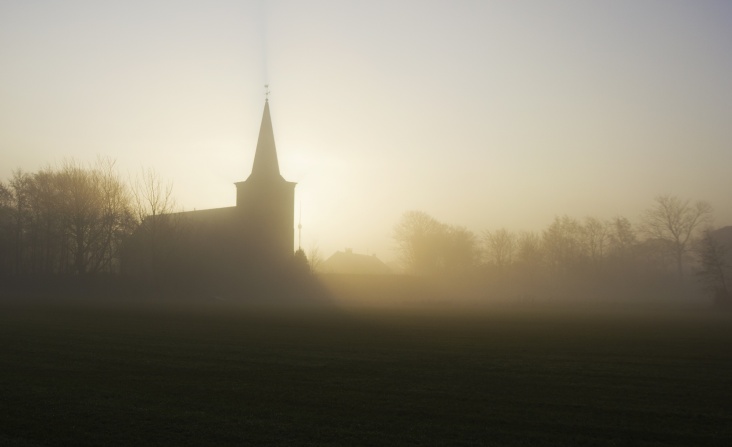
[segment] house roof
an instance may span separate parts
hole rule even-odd
[[[391,273],[390,268],[374,255],[355,254],[349,248],[344,251],[337,251],[321,264],[319,270],[325,273],[369,274],[386,274]]]

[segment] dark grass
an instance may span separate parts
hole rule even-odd
[[[732,318],[710,312],[541,312],[534,310],[495,310],[472,314],[450,314],[311,311],[256,311],[221,302],[175,309],[160,306],[97,306],[6,301],[0,304],[0,445],[629,445],[732,445]]]

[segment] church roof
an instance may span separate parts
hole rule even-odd
[[[187,211],[176,213],[174,213],[175,216],[182,217],[189,219],[189,222],[208,224],[217,224],[217,223],[231,220],[237,217],[240,210],[234,206],[227,207],[199,210]]]
[[[268,100],[265,103],[257,145],[250,179],[270,179],[277,178],[282,179],[280,174],[272,124]]]

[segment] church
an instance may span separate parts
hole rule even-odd
[[[134,276],[157,278],[161,277],[176,278],[187,275],[204,278],[214,278],[223,275],[236,276],[274,271],[292,264],[294,257],[294,197],[296,183],[285,180],[280,173],[268,98],[265,102],[251,173],[245,180],[236,183],[236,205],[229,207],[185,212],[145,219],[138,234],[134,235],[128,246],[126,271]]]
[[[285,180],[280,173],[268,100],[266,99],[251,174],[246,180],[236,183],[236,208],[241,216],[246,237],[258,242],[275,256],[286,258],[292,255],[294,244],[294,197],[296,183]]]
[[[231,207],[180,213],[181,218],[206,233],[216,233],[227,236],[230,243],[237,245],[244,251],[271,259],[287,259],[293,255],[294,239],[294,197],[296,183],[285,180],[280,173],[268,98],[265,102],[251,173],[247,179],[236,183],[236,205]]]

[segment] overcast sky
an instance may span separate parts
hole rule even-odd
[[[709,201],[715,209],[717,226],[732,225],[732,1],[635,1],[342,1],[24,1],[0,0],[0,179],[7,180],[15,167],[31,172],[71,157],[86,164],[100,155],[115,158],[122,176],[134,175],[142,166],[154,168],[172,182],[178,203],[186,210],[231,206],[236,202],[234,184],[250,174],[264,101],[264,83],[270,83],[270,102],[281,171],[286,180],[297,182],[296,215],[302,207],[303,249],[317,244],[324,256],[346,247],[387,260],[394,258],[391,230],[405,210],[421,210],[446,223],[462,225],[478,233],[486,229],[543,230],[557,215],[611,217],[623,215],[635,222],[659,193]]]

